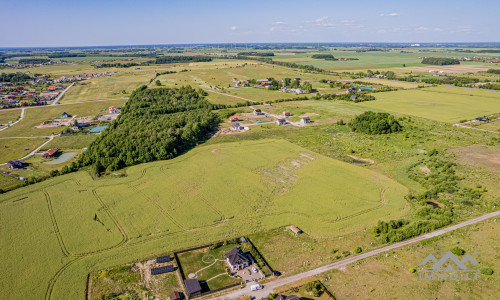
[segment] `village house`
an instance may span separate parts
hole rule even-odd
[[[24,167],[24,161],[22,160],[9,160],[7,164],[10,169],[19,169]]]
[[[253,114],[256,115],[262,115],[263,114],[261,109],[254,109]]]
[[[109,113],[115,113],[119,114],[121,111],[121,107],[114,106],[110,106],[109,109]]]
[[[291,115],[290,111],[284,111],[283,114],[284,117],[290,117]]]
[[[286,119],[282,118],[280,118],[276,120],[275,123],[276,124],[280,126],[282,125],[286,125]]]
[[[171,293],[170,299],[173,300],[181,300],[185,297],[183,297],[183,293],[181,292],[175,291]]]
[[[275,300],[299,300],[300,298],[298,296],[294,295],[285,296],[280,294],[281,295],[277,295],[274,299]]]
[[[231,128],[231,130],[236,131],[238,131],[242,129],[242,128],[239,122],[233,122]]]
[[[311,123],[311,121],[309,117],[301,117],[300,123],[303,125],[305,125],[309,123]]]
[[[52,158],[58,153],[59,149],[57,148],[53,148],[48,150],[42,154],[42,158],[46,159],[47,158]]]
[[[231,122],[235,122],[239,121],[239,117],[237,116],[230,116],[229,119]]]
[[[71,116],[67,113],[65,112],[64,112],[62,113],[61,114],[61,118],[67,118]]]
[[[230,267],[232,271],[240,270],[245,268],[253,264],[254,262],[252,257],[248,254],[243,253],[243,252],[240,248],[236,247],[237,248],[233,248],[230,252],[224,254],[226,261]]]

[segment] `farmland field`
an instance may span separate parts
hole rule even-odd
[[[15,277],[2,274],[1,289],[22,299],[27,295],[42,297],[47,293],[55,298],[65,297],[78,298],[84,290],[86,274],[94,270],[151,255],[155,253],[265,230],[294,223],[310,235],[316,237],[335,237],[373,226],[374,220],[396,218],[407,213],[408,209],[404,196],[408,192],[403,186],[375,172],[324,157],[284,141],[263,140],[256,142],[228,143],[201,147],[173,160],[146,164],[130,168],[125,178],[111,178],[94,181],[83,171],[59,177],[0,196],[2,231],[12,233],[1,235],[3,244],[8,246],[4,249],[6,270],[15,270]],[[43,251],[39,252],[29,246],[34,240]],[[31,254],[25,264],[21,258],[28,250]],[[31,217],[29,222],[22,221],[37,210],[36,218]],[[305,200],[314,194],[314,206]],[[264,151],[266,156],[259,155]]]
[[[414,90],[406,90],[378,93],[376,95],[376,100],[357,104],[357,105],[372,109],[379,109],[404,114],[412,115],[425,118],[450,123],[455,123],[461,120],[468,120],[479,116],[488,115],[495,113],[500,109],[500,93],[494,91],[478,90],[462,88],[446,87],[431,87]]]

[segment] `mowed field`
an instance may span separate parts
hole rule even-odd
[[[126,169],[127,176],[94,180],[83,171],[62,176],[4,194],[0,196],[0,229],[2,270],[0,284],[1,291],[15,299],[38,298],[70,299],[83,298],[88,274],[92,271],[152,256],[156,254],[294,224],[313,237],[333,238],[369,228],[380,219],[386,220],[400,217],[406,214],[409,208],[404,198],[408,191],[405,187],[384,176],[361,167],[328,158],[282,140],[259,140],[261,141],[227,143],[202,146],[172,160],[145,164]]]
[[[372,109],[376,109],[403,114],[416,116],[448,123],[455,123],[465,119],[468,120],[481,116],[500,112],[500,93],[495,91],[480,90],[464,88],[446,87],[431,87],[426,88],[377,93],[375,94],[376,100],[367,102],[359,103],[356,105]]]

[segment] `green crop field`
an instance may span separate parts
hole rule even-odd
[[[19,118],[21,114],[21,110],[15,109],[17,110],[10,110],[6,109],[4,110],[0,110],[0,124],[8,124],[8,122],[14,122]],[[2,128],[4,127],[0,127],[0,129]]]
[[[371,109],[378,109],[403,114],[412,115],[429,119],[450,123],[455,123],[465,119],[468,120],[479,116],[488,115],[499,112],[500,108],[500,93],[493,91],[479,90],[463,88],[445,87],[433,87],[427,88],[378,93],[374,94],[377,100],[356,104],[360,106]]]
[[[282,140],[263,140],[255,142],[226,143],[200,147],[173,160],[144,164],[128,169],[126,177],[110,178],[94,181],[83,171],[59,177],[0,196],[2,241],[2,262],[5,267],[0,284],[2,291],[17,298],[35,297],[74,298],[82,297],[89,272],[164,252],[292,224],[297,225],[312,237],[335,237],[368,228],[379,219],[397,218],[408,213],[408,207],[404,199],[407,189],[394,181],[370,170],[324,157]]]
[[[45,142],[47,142],[45,138],[39,137],[41,138],[18,138],[0,139],[0,163],[5,163],[12,159],[19,159],[27,155],[36,148]]]

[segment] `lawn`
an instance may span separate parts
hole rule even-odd
[[[48,140],[41,137],[39,138],[18,138],[0,139],[0,163],[5,163],[12,159],[19,159],[29,154],[39,146]]]
[[[3,109],[1,110],[0,111],[0,124],[4,125],[7,124],[9,123],[7,122],[14,122],[19,118],[21,114],[21,110],[19,109],[13,109],[15,110],[9,109]],[[4,127],[0,127],[1,130]]]
[[[500,93],[493,91],[479,90],[463,88],[447,87],[430,87],[426,88],[378,93],[374,94],[377,100],[359,103],[356,105],[371,109],[375,109],[384,110],[401,114],[406,114],[449,123],[455,123],[464,120],[469,120],[479,116],[488,115],[499,112]]]
[[[396,218],[408,212],[404,195],[408,192],[403,186],[375,172],[319,155],[282,140],[262,140],[253,142],[226,143],[200,147],[175,159],[145,164],[129,168],[125,177],[111,177],[95,181],[83,171],[62,176],[31,186],[0,195],[0,217],[2,231],[9,233],[1,235],[2,244],[7,245],[2,251],[4,270],[15,271],[15,276],[2,276],[1,289],[15,298],[24,298],[28,295],[42,298],[46,293],[55,298],[78,298],[85,291],[86,277],[89,272],[167,251],[175,250],[288,225],[294,223],[312,237],[333,237],[358,231],[373,226],[378,219]],[[314,205],[304,200],[312,194],[316,195]],[[38,245],[36,249],[30,246],[34,243]]]

